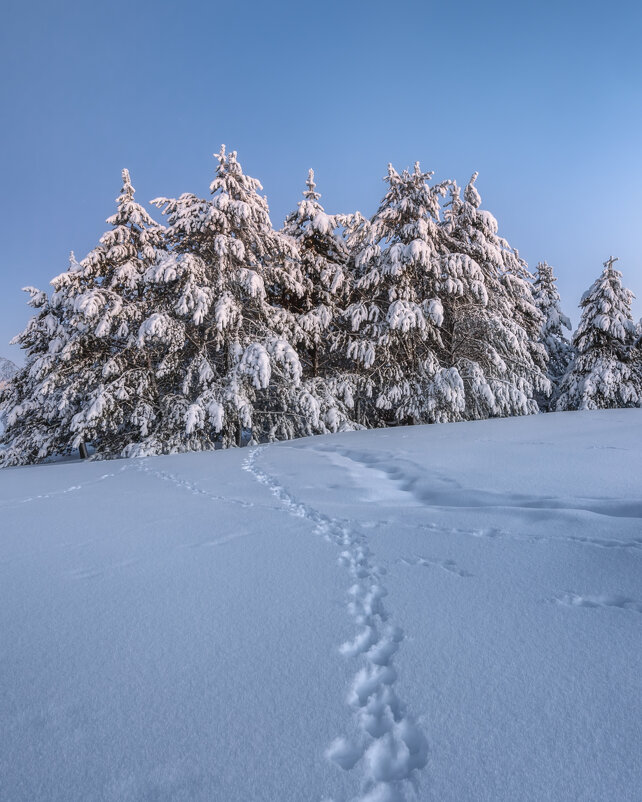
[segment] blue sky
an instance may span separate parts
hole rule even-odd
[[[276,225],[297,202],[311,165],[328,211],[373,213],[385,188],[381,179],[390,160],[399,170],[418,160],[439,179],[454,178],[464,184],[475,169],[484,206],[499,219],[500,231],[533,267],[542,258],[554,265],[565,311],[577,322],[577,304],[610,253],[619,256],[625,282],[638,296],[633,313],[642,315],[641,195],[642,53],[638,40],[642,19],[639,2],[409,2],[234,2],[190,0],[99,4],[83,2],[10,2],[6,2],[0,38],[2,198],[0,280],[0,354],[21,362],[21,353],[7,341],[24,327],[30,312],[20,288],[29,284],[46,288],[50,278],[66,269],[70,249],[80,258],[97,243],[120,188],[120,169],[129,167],[139,202],[189,191],[206,196],[215,165],[212,155],[223,142],[237,151],[246,172],[262,180]]]

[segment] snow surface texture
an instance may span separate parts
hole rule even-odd
[[[642,614],[642,409],[558,413],[533,417],[340,434],[252,448],[102,463],[48,465],[0,471],[0,798],[11,802],[187,800],[253,802],[438,800],[442,802],[635,802],[642,787],[641,738]]]

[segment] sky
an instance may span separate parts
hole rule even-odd
[[[374,213],[384,192],[387,162],[400,170],[418,161],[439,180],[451,178],[464,185],[475,170],[483,206],[497,217],[501,232],[533,268],[543,258],[555,267],[563,309],[577,325],[579,298],[600,272],[608,255],[618,256],[625,285],[635,292],[634,317],[642,316],[642,257],[639,244],[642,210],[640,140],[642,125],[642,5],[638,2],[508,2],[363,1],[317,3],[198,0],[95,3],[5,0],[0,40],[0,163],[3,187],[0,220],[0,354],[21,364],[22,353],[7,342],[26,325],[31,311],[20,288],[31,284],[47,290],[51,278],[67,269],[70,249],[80,258],[97,244],[121,187],[120,169],[128,167],[140,202],[190,191],[206,198],[216,165],[212,156],[223,143],[237,151],[245,172],[261,179],[277,227],[301,197],[308,168],[313,166],[327,211]]]

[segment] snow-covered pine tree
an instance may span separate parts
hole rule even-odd
[[[347,372],[345,355],[342,351],[342,313],[350,293],[350,275],[347,268],[348,252],[345,243],[337,231],[344,221],[343,216],[327,214],[321,204],[314,180],[314,172],[310,168],[302,201],[298,202],[297,209],[286,217],[283,233],[292,238],[297,246],[300,257],[303,294],[294,298],[291,306],[300,330],[300,339],[296,345],[301,361],[303,372],[302,387],[295,404],[307,406],[312,412],[307,433],[352,428],[354,377]]]
[[[31,304],[42,306],[41,312],[17,339],[27,350],[27,365],[32,382],[28,387],[21,379],[14,413],[9,412],[9,421],[28,429],[37,448],[20,445],[25,461],[36,461],[55,454],[67,454],[90,441],[98,457],[115,457],[146,434],[159,404],[154,379],[147,356],[137,346],[138,328],[147,314],[144,275],[150,265],[156,261],[162,242],[162,229],[134,199],[134,190],[127,170],[122,170],[123,188],[117,200],[117,212],[106,221],[113,227],[101,237],[98,246],[79,263],[72,257],[70,269],[51,280],[54,290],[50,299],[34,290]]]
[[[529,281],[531,277],[519,255],[498,233],[498,222],[491,213],[481,209],[481,198],[474,184],[478,176],[475,172],[464,191],[463,201],[457,183],[452,183],[442,228],[445,252],[440,258],[439,292],[445,317],[441,330],[444,347],[441,356],[442,363],[454,369],[463,386],[463,401],[453,411],[451,419],[471,419],[528,414],[538,410],[534,395],[550,393],[550,383],[545,375],[546,357],[544,348],[538,341],[542,318],[534,303]]]
[[[0,395],[4,389],[6,391],[4,395],[8,396],[8,385],[18,372],[18,367],[11,361],[0,356]],[[4,403],[2,394],[0,396],[0,435],[3,433],[5,426]]]
[[[573,337],[576,355],[560,385],[560,395],[555,408],[559,410],[599,409],[639,406],[642,402],[642,376],[636,369],[634,348],[636,327],[631,314],[632,292],[622,286],[622,274],[613,267],[617,258],[610,257],[604,264],[603,272],[583,296],[580,305],[582,313],[578,328]]]
[[[29,293],[29,303],[36,311],[23,332],[13,338],[12,343],[20,345],[25,351],[25,364],[0,391],[0,402],[5,418],[5,429],[0,438],[0,467],[20,465],[39,461],[54,453],[63,452],[69,440],[69,422],[62,419],[58,409],[60,398],[59,390],[49,378],[68,340],[67,327],[63,318],[61,305],[56,298],[50,298],[47,294],[32,287],[25,287],[25,291]],[[75,269],[77,265],[72,253],[70,269]]]
[[[634,343],[630,352],[630,357],[632,361],[634,370],[638,378],[641,385],[642,385],[642,317],[636,327],[636,331],[634,337]]]
[[[304,293],[294,240],[272,229],[266,199],[257,192],[263,188],[258,180],[244,174],[235,151],[227,154],[223,146],[217,155],[218,167],[211,188],[212,198],[205,200],[187,192],[177,199],[159,198],[154,201],[168,218],[167,238],[172,251],[146,273],[152,287],[153,311],[140,327],[139,345],[154,349],[157,379],[162,386],[161,424],[134,453],[153,453],[214,448],[217,443],[225,447],[240,442],[242,431],[251,429],[254,439],[287,439],[304,430],[305,411],[291,409],[292,388],[299,385],[303,368],[293,345],[299,337],[298,323],[289,308]]]
[[[547,374],[554,390],[548,400],[545,396],[538,398],[540,407],[547,410],[554,407],[557,390],[560,380],[564,376],[573,357],[573,349],[568,338],[564,335],[563,328],[572,331],[570,320],[561,310],[560,303],[560,297],[555,284],[557,280],[554,276],[552,267],[546,261],[538,263],[536,269],[533,296],[537,307],[543,316],[544,320],[541,330],[540,339],[546,350],[548,358]]]
[[[150,266],[156,263],[164,246],[164,230],[136,200],[129,173],[125,168],[122,172],[123,186],[117,201],[117,211],[106,222],[113,227],[100,238],[99,245],[81,261],[80,270],[57,277],[52,284],[64,294],[73,332],[70,366],[73,371],[64,393],[71,407],[80,406],[70,424],[75,434],[73,445],[91,441],[98,457],[114,457],[124,453],[148,434],[158,414],[159,394],[149,355],[138,347],[138,329],[149,313],[145,275]]]
[[[405,170],[400,174],[389,164],[387,178],[388,190],[372,220],[367,220],[357,213],[350,218],[346,228],[355,278],[352,298],[345,314],[348,326],[348,355],[357,365],[361,374],[357,419],[369,427],[391,423],[409,423],[432,422],[447,419],[460,394],[453,373],[440,367],[436,353],[442,346],[440,329],[443,319],[443,308],[438,296],[440,236],[439,221],[440,209],[439,198],[445,191],[445,185],[429,186],[432,172],[424,173],[416,162],[413,172]]]

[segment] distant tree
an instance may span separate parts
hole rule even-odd
[[[545,261],[537,264],[533,292],[536,306],[544,317],[540,335],[540,339],[546,350],[548,358],[547,374],[553,387],[553,392],[549,400],[544,396],[538,399],[541,408],[548,409],[554,406],[560,380],[564,376],[573,357],[573,349],[569,340],[564,334],[563,329],[572,330],[569,318],[561,311],[559,294],[555,286],[556,279],[553,273],[553,268]]]
[[[634,349],[636,329],[631,313],[632,293],[621,284],[622,274],[613,267],[616,258],[610,257],[604,264],[604,271],[583,296],[580,305],[582,313],[579,325],[573,339],[576,355],[560,385],[560,396],[556,405],[556,410],[598,409],[639,406],[642,402],[642,377],[636,369]]]
[[[642,385],[642,317],[636,327],[636,331],[634,337],[634,342],[630,352],[630,356],[633,364],[633,369],[639,380],[641,387]],[[642,393],[641,395],[641,406],[642,404]]]
[[[444,316],[441,332],[443,342],[442,363],[455,369],[462,386],[461,399],[451,419],[475,419],[496,416],[521,415],[538,411],[535,394],[550,392],[550,384],[545,374],[546,352],[538,340],[543,319],[534,302],[529,281],[531,277],[519,255],[498,233],[498,222],[491,213],[481,209],[481,198],[474,184],[478,176],[474,173],[461,198],[460,188],[452,181],[443,226],[444,252],[440,257],[440,275],[439,290]]]
[[[17,366],[12,362],[6,358],[0,357],[0,388],[14,377],[18,371]]]
[[[348,329],[347,355],[352,359],[360,375],[358,420],[370,426],[398,423],[434,422],[449,416],[451,407],[457,404],[458,390],[451,373],[439,364],[437,353],[442,346],[440,327],[443,321],[443,308],[438,296],[440,238],[439,219],[440,211],[439,198],[445,190],[443,184],[428,186],[433,173],[422,172],[417,162],[412,173],[406,170],[400,174],[389,164],[387,177],[388,190],[372,220],[367,220],[358,213],[352,216],[347,225],[347,241],[352,253],[351,266],[354,272],[354,285],[351,301],[345,313]]]

